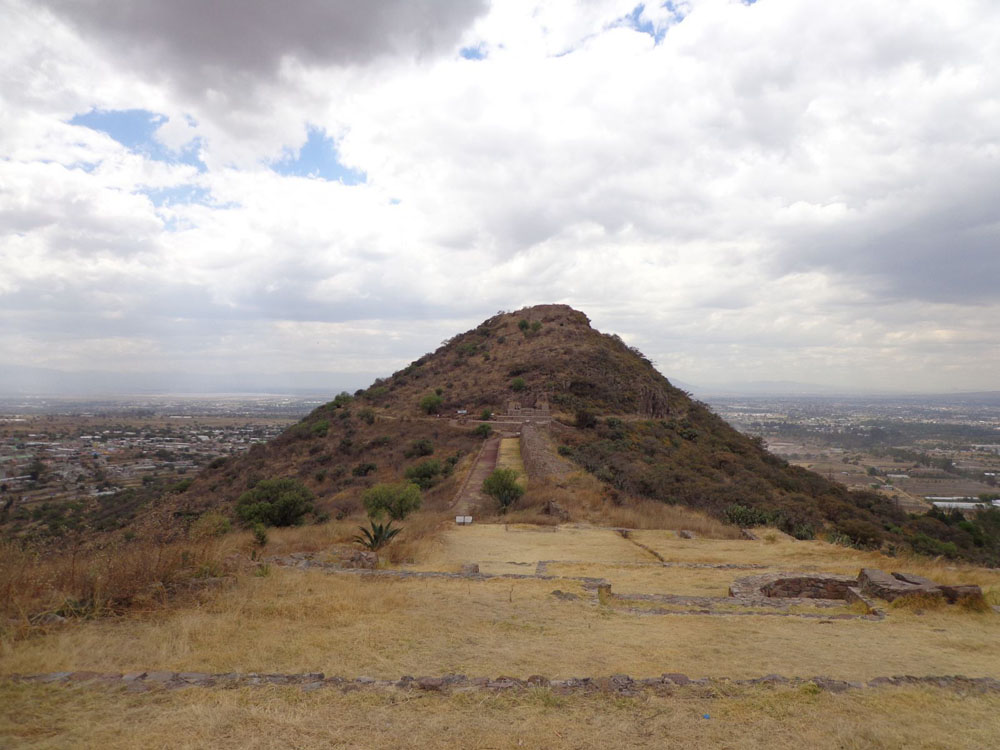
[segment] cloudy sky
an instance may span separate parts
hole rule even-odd
[[[996,0],[678,0],[664,4],[609,0],[169,0],[0,0],[0,382],[0,392],[48,381],[187,387],[360,387],[497,312],[543,302],[567,302],[647,353],[667,376],[692,385],[786,379],[849,388],[912,391],[1000,389],[1000,8]]]

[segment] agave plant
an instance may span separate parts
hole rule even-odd
[[[359,527],[361,534],[354,537],[354,541],[360,544],[364,547],[372,551],[377,551],[388,544],[402,529],[400,528],[392,528],[391,521],[382,524],[370,518],[370,529],[363,526]]]

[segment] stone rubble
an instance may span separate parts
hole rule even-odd
[[[391,689],[446,693],[470,690],[505,691],[532,689],[549,689],[558,694],[594,692],[622,695],[635,695],[649,689],[668,693],[675,688],[733,686],[799,687],[809,685],[824,691],[838,693],[847,691],[890,687],[927,686],[967,693],[1000,693],[1000,679],[992,677],[970,677],[958,675],[919,676],[907,675],[877,677],[867,680],[844,680],[821,675],[807,678],[770,674],[755,678],[733,679],[723,677],[693,678],[681,673],[665,673],[653,678],[635,678],[620,673],[606,676],[552,679],[536,674],[523,679],[507,676],[470,678],[461,674],[416,677],[404,676],[398,680],[384,680],[364,675],[351,679],[319,673],[221,673],[150,671],[146,672],[106,673],[91,671],[64,671],[29,675],[7,675],[0,680],[17,683],[58,684],[82,687],[121,687],[131,692],[193,688],[221,688],[295,686],[307,693],[323,689],[338,689],[345,692],[367,689]]]

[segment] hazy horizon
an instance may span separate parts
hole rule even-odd
[[[982,0],[885,4],[848,0],[683,0],[667,3],[608,0],[410,0],[263,2],[0,0],[4,39],[0,88],[0,392],[152,382],[157,388],[364,387],[501,310],[558,301],[585,312],[595,327],[641,349],[668,378],[705,388],[782,381],[855,393],[943,393],[993,390],[1000,370],[1000,129],[1000,5]]]

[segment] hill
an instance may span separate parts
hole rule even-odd
[[[424,466],[425,509],[442,512],[451,507],[463,482],[476,463],[483,438],[475,432],[486,410],[494,433],[519,436],[525,423],[540,434],[532,443],[536,467],[528,467],[528,491],[520,507],[522,513],[558,507],[563,517],[612,522],[630,510],[634,526],[668,506],[694,509],[733,526],[773,525],[802,540],[823,533],[858,547],[911,547],[918,552],[968,558],[996,564],[1000,558],[1000,520],[983,513],[980,522],[945,516],[910,517],[877,493],[853,491],[768,453],[761,442],[736,431],[704,405],[672,385],[640,352],[617,337],[594,330],[585,314],[563,305],[542,305],[496,315],[356,394],[341,394],[267,444],[255,446],[246,456],[216,462],[183,493],[160,502],[160,516],[169,525],[184,524],[213,509],[231,513],[238,498],[264,478],[298,478],[317,498],[317,515],[343,517],[357,512],[362,491],[377,482],[396,481]]]

